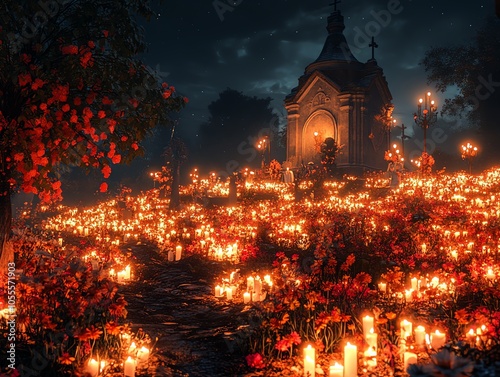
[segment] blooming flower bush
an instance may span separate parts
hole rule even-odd
[[[32,360],[36,360],[37,365],[44,376],[57,375],[72,375],[83,368],[85,363],[91,358],[104,360],[121,359],[123,348],[126,344],[122,335],[131,332],[124,323],[127,313],[127,302],[118,292],[118,285],[110,279],[108,271],[104,269],[94,269],[91,263],[80,258],[90,252],[91,247],[79,245],[62,249],[56,244],[25,232],[12,240],[16,253],[16,267],[18,271],[16,290],[17,361],[21,372],[27,373],[33,366]],[[1,326],[6,326],[3,320]]]

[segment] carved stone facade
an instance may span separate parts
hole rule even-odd
[[[323,49],[317,60],[307,66],[304,75],[299,78],[299,85],[285,98],[285,107],[288,113],[287,136],[287,160],[292,166],[297,167],[312,161],[318,163],[320,158],[319,149],[326,137],[333,137],[341,148],[337,158],[337,166],[355,173],[367,170],[385,168],[384,153],[387,147],[386,133],[383,125],[375,120],[375,116],[380,113],[381,108],[390,104],[392,98],[382,70],[377,64],[374,58],[365,63],[359,62],[352,54],[343,34],[344,22],[340,11],[334,11],[328,19],[327,29],[329,33]]]

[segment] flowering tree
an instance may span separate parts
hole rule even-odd
[[[136,17],[148,18],[153,14],[148,0],[70,0],[26,1],[6,0],[0,4],[0,245],[4,252],[11,223],[10,197],[13,192],[21,191],[38,195],[44,203],[61,199],[61,183],[57,167],[67,164],[88,169],[100,169],[104,180],[111,175],[113,165],[130,161],[143,152],[140,143],[156,125],[170,125],[169,114],[182,108],[188,99],[175,95],[174,88],[165,83],[161,84],[153,72],[136,57],[145,49],[142,32],[136,21]],[[106,191],[107,183],[103,180],[99,190]]]

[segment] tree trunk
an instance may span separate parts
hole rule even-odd
[[[13,249],[7,245],[9,241],[12,223],[12,215],[11,198],[10,185],[4,174],[0,174],[0,254],[0,273],[6,272],[7,268],[7,263],[14,262],[13,255]]]
[[[169,209],[174,210],[179,208],[180,206],[180,196],[179,192],[180,180],[180,165],[179,160],[178,162],[175,158],[173,162],[172,160],[173,167],[172,165],[172,180],[171,195],[170,200]]]

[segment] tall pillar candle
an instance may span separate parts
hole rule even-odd
[[[352,345],[348,342],[344,349],[344,377],[357,377],[358,358],[357,357],[357,347],[354,345]]]
[[[304,376],[311,377],[315,377],[315,349],[309,344],[308,346],[304,348]]]
[[[233,298],[233,291],[232,287],[226,287],[226,294],[227,300],[232,300]]]
[[[406,320],[401,321],[400,325],[401,331],[401,338],[406,339],[406,338],[411,336],[412,332],[412,322],[409,321],[405,319]]]
[[[415,277],[414,276],[411,280],[411,289],[415,291],[418,291],[418,279]]]
[[[135,377],[136,361],[130,356],[129,355],[124,364],[124,376],[127,377]]]
[[[247,291],[252,292],[254,289],[254,278],[251,276],[247,278]]]
[[[423,346],[425,343],[425,328],[422,326],[417,326],[415,330],[414,331],[415,341],[416,345],[421,346]]]
[[[365,338],[372,328],[374,328],[374,318],[371,316],[367,315],[362,319],[363,325],[363,333]]]
[[[175,260],[178,261],[181,259],[182,251],[182,247],[181,245],[177,245],[176,248]]]

